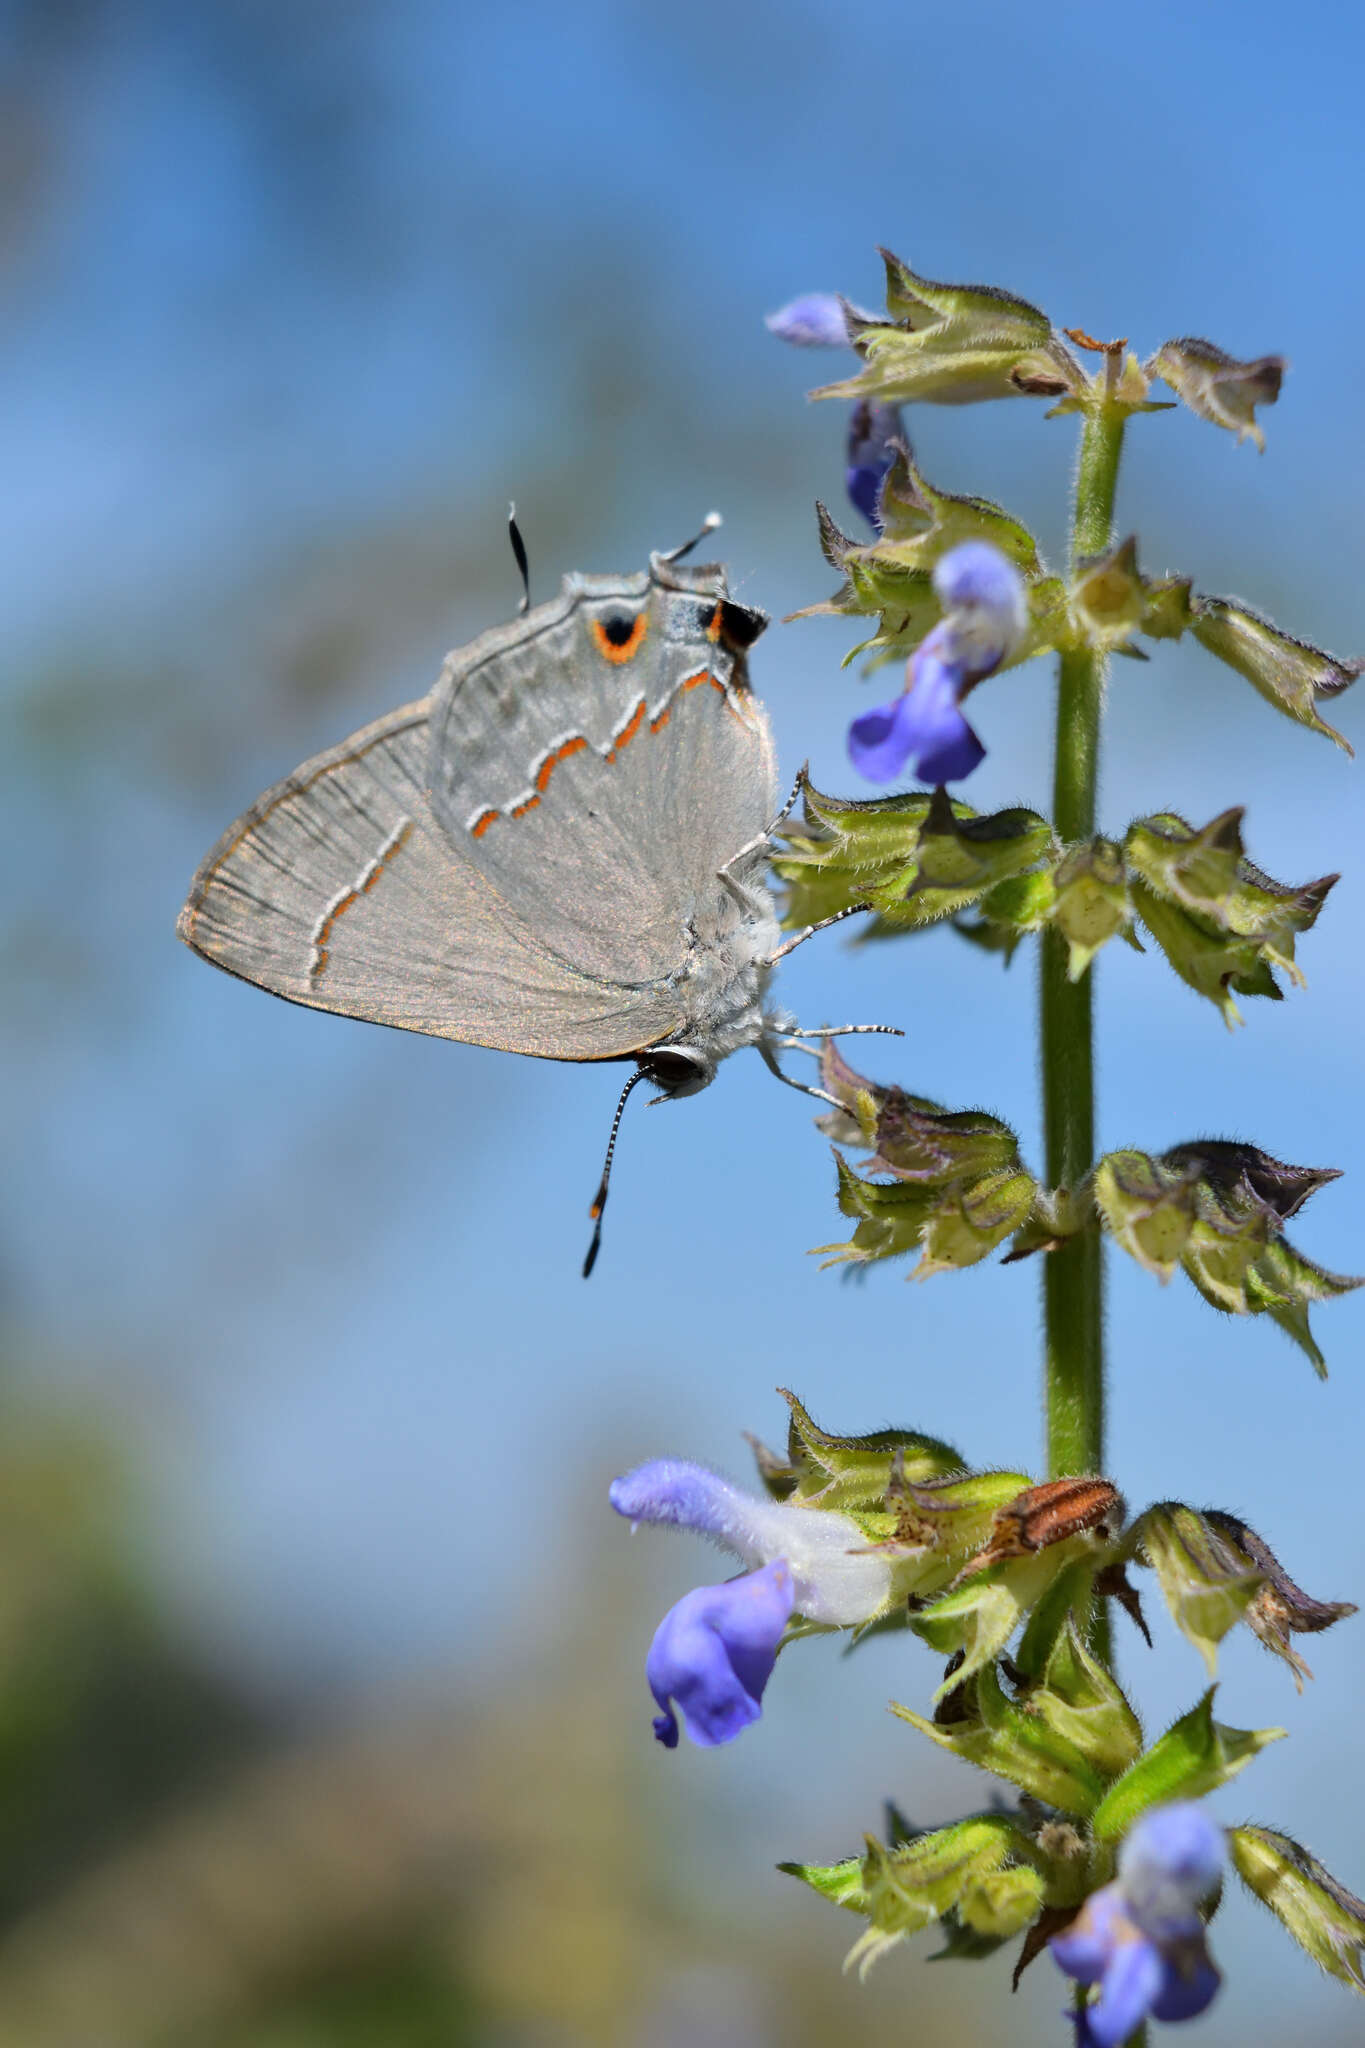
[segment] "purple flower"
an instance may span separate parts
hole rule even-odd
[[[973,686],[997,669],[1019,643],[1028,624],[1027,602],[1019,573],[998,550],[984,542],[966,542],[944,554],[934,568],[933,583],[945,614],[908,660],[906,689],[900,697],[857,718],[849,729],[849,751],[855,767],[871,780],[892,781],[913,757],[921,781],[939,783],[964,778],[984,759],[985,748],[961,711],[961,700]]]
[[[899,407],[881,402],[864,400],[854,405],[850,417],[846,447],[846,486],[849,499],[876,531],[881,532],[880,497],[882,484],[895,458],[895,444],[904,441],[904,430]]]
[[[872,1619],[892,1606],[892,1569],[886,1558],[870,1550],[857,1524],[840,1512],[758,1497],[691,1461],[659,1458],[613,1481],[609,1496],[612,1507],[628,1521],[686,1528],[709,1537],[750,1567],[747,1577],[689,1592],[663,1619],[649,1651],[645,1674],[661,1711],[654,1732],[667,1747],[675,1746],[678,1730],[668,1702],[677,1700],[693,1739],[706,1747],[731,1740],[759,1715],[761,1698],[786,1621],[794,1612],[823,1626],[846,1627]]]
[[[829,293],[810,293],[801,295],[765,318],[766,328],[780,339],[801,347],[849,347],[850,343],[843,302],[838,295]]]
[[[1179,1803],[1152,1810],[1137,1823],[1120,1850],[1118,1879],[1089,1897],[1070,1929],[1050,1941],[1053,1956],[1063,1971],[1081,1984],[1101,1986],[1099,1999],[1074,2015],[1078,2048],[1119,2048],[1148,2016],[1171,2023],[1193,2017],[1208,2008],[1221,1980],[1208,1955],[1199,1905],[1219,1886],[1225,1861],[1222,1833],[1197,1804]]]
[[[780,1560],[722,1585],[702,1587],[686,1594],[665,1616],[654,1636],[646,1661],[646,1678],[661,1712],[653,1722],[655,1737],[668,1749],[678,1745],[678,1725],[672,1702],[681,1709],[690,1739],[705,1748],[729,1742],[760,1715],[763,1690],[774,1666],[779,1642],[794,1606],[794,1589],[788,1564]]]
[[[846,490],[851,503],[876,531],[880,532],[879,500],[882,482],[894,459],[890,441],[905,439],[899,407],[878,401],[863,401],[853,407],[849,422],[846,451]],[[801,347],[852,347],[848,317],[858,324],[877,324],[877,316],[863,311],[832,293],[809,293],[796,298],[764,320],[769,330],[783,340]]]
[[[925,782],[936,783],[962,779],[982,761],[986,750],[960,709],[960,698],[968,685],[964,666],[943,658],[949,637],[942,621],[918,648],[908,664],[908,689],[898,697],[852,721],[847,742],[854,766],[871,781],[891,781],[902,772],[908,759],[915,757],[915,773]]]

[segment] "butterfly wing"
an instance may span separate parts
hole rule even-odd
[[[303,766],[263,795],[227,832],[199,868],[178,924],[179,936],[211,962],[294,1002],[410,1030],[548,1057],[591,1059],[626,1055],[673,1032],[683,1011],[668,986],[626,987],[583,971],[548,948],[450,842],[433,815],[427,791],[431,698],[391,713]]]
[[[743,652],[764,624],[763,615],[732,604],[719,567],[682,570],[656,557],[649,571],[631,577],[567,577],[560,597],[452,657],[432,696],[430,786],[433,809],[446,834],[547,946],[581,970],[627,988],[680,979],[697,934],[708,944],[734,925],[740,913],[716,872],[765,832],[775,805],[775,761],[766,715],[749,690]],[[756,878],[764,856],[759,850],[742,880]]]

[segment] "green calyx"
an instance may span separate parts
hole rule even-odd
[[[1268,1314],[1292,1337],[1324,1378],[1326,1365],[1308,1326],[1311,1303],[1336,1298],[1362,1284],[1357,1279],[1327,1272],[1302,1256],[1284,1239],[1283,1228],[1316,1188],[1337,1177],[1335,1170],[1290,1167],[1255,1148],[1226,1141],[1203,1140],[1155,1155],[1131,1149],[1107,1154],[1098,1163],[1090,1180],[1101,1224],[1122,1248],[1159,1279],[1168,1281],[1178,1265],[1210,1304],[1233,1314]]]
[[[874,666],[912,653],[942,614],[931,580],[932,567],[944,552],[966,539],[987,540],[1015,563],[1025,581],[1029,626],[1001,670],[1012,669],[1044,651],[1114,653],[1147,659],[1139,639],[1179,640],[1187,631],[1210,653],[1244,677],[1276,709],[1352,753],[1350,743],[1321,716],[1319,706],[1345,691],[1365,669],[1365,659],[1346,659],[1282,629],[1254,608],[1235,599],[1196,593],[1187,577],[1148,578],[1138,567],[1136,538],[1130,535],[1104,554],[1080,560],[1067,581],[1048,572],[1030,532],[992,501],[935,490],[901,451],[888,477],[884,497],[888,525],[875,541],[860,544],[842,533],[825,507],[818,507],[822,551],[845,580],[831,598],[790,615],[877,616],[877,631],[845,656],[845,665],[866,653]]]
[[[772,864],[787,888],[782,922],[795,929],[862,905],[873,913],[870,936],[888,936],[955,916],[964,935],[1009,955],[1021,938],[1051,925],[1067,943],[1069,979],[1080,979],[1099,950],[1116,936],[1138,946],[1135,927],[1139,921],[1184,983],[1217,1007],[1229,1026],[1241,1022],[1237,996],[1283,997],[1277,973],[1302,986],[1296,941],[1314,925],[1338,877],[1330,874],[1299,885],[1277,883],[1246,856],[1242,835],[1243,811],[1234,807],[1198,828],[1171,811],[1136,819],[1120,841],[1100,836],[1063,847],[1040,814],[1020,807],[983,817],[942,790],[874,800],[834,799],[806,784],[802,823],[787,832],[788,850]]]
[[[1021,1968],[1112,1873],[1118,1844],[1145,1811],[1176,1799],[1200,1799],[1235,1777],[1281,1730],[1237,1731],[1212,1719],[1213,1688],[1144,1753],[1138,1720],[1115,1680],[1087,1650],[1073,1624],[1056,1643],[1043,1682],[1010,1693],[989,1663],[954,1696],[954,1713],[931,1721],[895,1704],[892,1710],[940,1747],[1011,1782],[1026,1796],[1018,1808],[998,1808],[928,1832],[897,1826],[887,1844],[868,1837],[865,1854],[828,1865],[785,1863],[781,1867],[823,1897],[869,1922],[848,1959],[865,1969],[895,1944],[938,1922],[946,1929],[945,1955],[973,1958],[1029,1928]],[[1284,1838],[1251,1828],[1229,1836],[1236,1867],[1314,1954],[1320,1948],[1344,1967],[1359,1967],[1364,1908]]]
[[[787,1460],[784,1467],[758,1445],[760,1475],[776,1498],[794,1497],[807,1505],[839,1510],[885,1510],[892,1483],[925,1483],[965,1472],[965,1462],[952,1447],[934,1438],[903,1430],[886,1430],[863,1436],[836,1436],[820,1428],[796,1396],[782,1388],[790,1411]]]
[[[1338,876],[1330,875],[1297,887],[1276,883],[1246,859],[1241,836],[1242,810],[1232,808],[1198,830],[1172,812],[1137,820],[1125,835],[1124,852],[1133,907],[1181,979],[1219,1007],[1230,1026],[1241,1020],[1232,993],[1281,997],[1272,969],[1278,968],[1301,986],[1303,977],[1295,962],[1295,938],[1312,927]]]
[[[869,1836],[865,1854],[828,1867],[786,1862],[778,1867],[846,1909],[864,1915],[870,1924],[847,1958],[864,1973],[884,1953],[912,1935],[937,1923],[945,1927],[953,1953],[964,1952],[954,1938],[960,1929],[980,1938],[966,1945],[974,1955],[986,1953],[1036,1920],[1048,1888],[1044,1859],[1025,1823],[1005,1814],[974,1815],[941,1829],[911,1833],[884,1844]]]
[[[1002,1687],[996,1666],[990,1662],[968,1681],[951,1720],[926,1718],[895,1702],[891,1710],[939,1747],[1009,1783],[1061,1813],[1082,1818],[1092,1812],[1105,1794],[1106,1778],[1079,1747]]]
[[[975,1264],[1026,1223],[1038,1185],[1019,1160],[1017,1137],[1002,1121],[982,1111],[950,1112],[901,1090],[874,1088],[848,1066],[831,1040],[822,1052],[822,1084],[845,1108],[820,1122],[834,1140],[872,1148],[867,1172],[891,1176],[883,1182],[860,1175],[836,1152],[840,1209],[856,1226],[850,1241],[821,1248],[830,1263],[866,1263],[919,1249],[914,1276],[921,1278]]]
[[[788,886],[782,922],[795,929],[859,904],[875,911],[878,929],[885,932],[919,928],[943,919],[979,901],[998,881],[1033,868],[1054,846],[1048,822],[1032,811],[1012,808],[983,818],[965,803],[949,799],[945,790],[867,802],[829,798],[805,783],[803,824],[785,831],[790,850],[772,863],[776,874]]]
[[[913,1278],[976,1265],[1010,1238],[1010,1259],[1055,1252],[1082,1231],[1100,1228],[1163,1283],[1180,1268],[1211,1305],[1237,1315],[1268,1314],[1302,1349],[1322,1377],[1327,1368],[1309,1325],[1309,1307],[1353,1290],[1362,1282],[1315,1265],[1286,1241],[1283,1228],[1317,1189],[1338,1177],[1337,1170],[1292,1166],[1250,1145],[1207,1138],[1153,1155],[1133,1148],[1107,1153],[1075,1189],[1045,1189],[1022,1160],[1016,1135],[1005,1122],[981,1110],[949,1112],[931,1101],[870,1082],[850,1068],[830,1042],[822,1055],[822,1084],[841,1106],[817,1122],[836,1144],[865,1148],[871,1155],[860,1174],[836,1151],[839,1208],[855,1225],[851,1239],[817,1248],[830,1264],[864,1264],[918,1252]]]
[[[1265,1646],[1289,1665],[1299,1690],[1311,1672],[1290,1644],[1291,1633],[1318,1633],[1359,1610],[1350,1602],[1321,1602],[1306,1594],[1289,1576],[1264,1540],[1237,1518],[1221,1511],[1199,1511],[1181,1503],[1163,1502],[1148,1508],[1129,1529],[1126,1550],[1155,1569],[1168,1608],[1179,1629],[1203,1656],[1211,1678],[1216,1674],[1218,1644],[1236,1623],[1245,1622]]]
[[[1282,631],[1263,615],[1236,600],[1213,597],[1196,598],[1189,629],[1204,648],[1241,674],[1268,702],[1298,722],[1331,739],[1348,754],[1354,752],[1346,738],[1319,715],[1317,702],[1340,695],[1365,669],[1365,660],[1342,660],[1313,644]]]
[[[1241,1021],[1234,995],[1281,998],[1277,970],[1301,987],[1304,979],[1295,959],[1296,939],[1313,926],[1338,877],[1332,874],[1298,886],[1277,883],[1246,858],[1241,834],[1242,810],[1232,808],[1199,829],[1169,811],[1134,821],[1121,843],[1101,836],[1058,851],[1030,873],[998,884],[976,900],[977,925],[961,928],[978,940],[984,928],[996,928],[1009,946],[1026,934],[1052,924],[1067,942],[1070,979],[1079,979],[1101,947],[1117,935],[1137,944],[1133,925],[1139,919],[1183,982],[1217,1006],[1229,1026]]]
[[[1228,1851],[1235,1871],[1254,1896],[1270,1909],[1304,1950],[1328,1975],[1365,1994],[1365,1903],[1340,1884],[1309,1852],[1285,1835],[1261,1826],[1247,1825],[1227,1830]]]
[[[850,318],[850,338],[864,365],[856,376],[819,388],[810,395],[817,398],[874,398],[889,402],[966,403],[1017,396],[1058,397],[1081,386],[1084,374],[1044,313],[1028,303],[993,287],[946,285],[919,277],[889,251],[881,250],[886,270],[887,320]]]
[[[875,551],[878,560],[901,563],[905,568],[929,572],[946,551],[966,541],[986,541],[1011,562],[1026,580],[1035,580],[1042,572],[1037,542],[1026,527],[987,498],[950,493],[929,483],[904,445],[899,445],[883,483],[880,504],[882,530]]]
[[[1198,417],[1234,432],[1238,441],[1249,438],[1260,452],[1264,452],[1264,435],[1255,418],[1256,407],[1277,402],[1286,366],[1285,358],[1274,354],[1241,362],[1205,339],[1186,337],[1163,343],[1145,366],[1146,374],[1163,379]]]

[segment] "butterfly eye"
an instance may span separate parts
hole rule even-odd
[[[651,1083],[659,1087],[665,1098],[674,1099],[697,1092],[708,1084],[714,1076],[714,1063],[698,1049],[687,1046],[672,1046],[653,1050],[638,1056],[640,1069]]]
[[[638,649],[646,633],[648,622],[647,614],[643,612],[636,615],[620,612],[613,612],[592,620],[591,625],[593,635],[600,652],[611,662],[620,663],[630,660]]]

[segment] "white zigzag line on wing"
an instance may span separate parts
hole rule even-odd
[[[745,724],[749,723],[728,683],[712,669],[691,670],[668,689],[651,713],[645,691],[637,695],[604,746],[600,745],[580,730],[565,731],[556,736],[531,763],[529,784],[499,806],[484,802],[465,820],[465,829],[472,834],[481,821],[494,817],[505,817],[539,799],[543,793],[537,781],[547,764],[565,746],[578,740],[605,762],[611,760],[624,737],[638,721],[657,722],[687,689],[699,686],[698,679],[703,675],[723,691],[728,706]]]
[[[309,980],[316,979],[326,965],[328,954],[327,942],[333,922],[353,902],[373,885],[387,862],[403,843],[412,828],[413,820],[406,815],[401,817],[373,857],[363,867],[354,881],[336,892],[324,908],[310,934],[312,948],[308,970]]]

